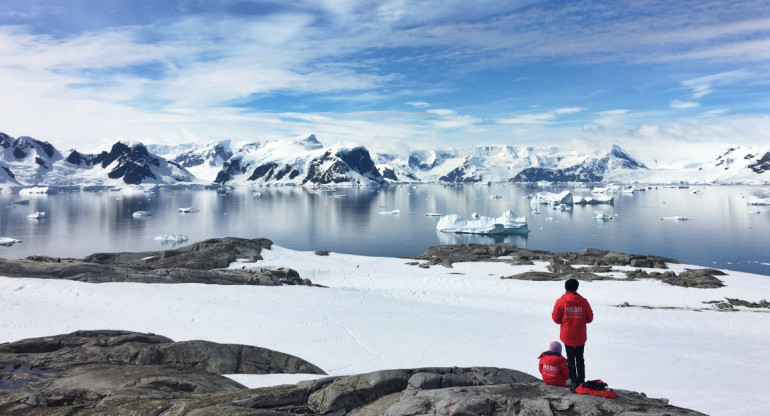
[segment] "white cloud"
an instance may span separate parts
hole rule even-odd
[[[598,112],[597,114],[601,116],[615,116],[627,114],[631,111],[627,109],[616,109],[614,110],[610,110]]]
[[[675,109],[686,109],[698,107],[700,106],[700,103],[694,102],[689,102],[681,101],[677,99],[675,99],[670,102],[670,108]]]
[[[415,102],[408,102],[405,104],[418,108],[425,108],[430,107],[430,104],[427,102],[421,101],[417,101]]]
[[[718,85],[728,85],[743,80],[753,78],[753,74],[751,72],[744,70],[733,70],[687,80],[681,82],[682,85],[692,90],[692,99],[698,99],[713,92],[713,86]]]
[[[447,116],[456,114],[456,112],[452,110],[448,109],[430,109],[425,111],[428,112],[426,113],[442,116]]]
[[[569,107],[565,108],[561,108],[544,113],[526,114],[510,118],[501,119],[497,121],[500,124],[546,124],[554,121],[557,117],[559,115],[576,113],[584,110],[584,108],[576,107]]]

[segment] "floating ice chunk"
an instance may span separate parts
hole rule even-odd
[[[20,240],[8,237],[0,237],[0,246],[11,246],[17,243],[21,243],[22,241]]]
[[[632,185],[626,185],[628,186],[624,186],[621,188],[621,192],[625,193],[629,193],[633,194],[636,190],[634,186]]]
[[[573,194],[569,191],[564,191],[558,194],[547,192],[538,192],[530,201],[531,204],[546,204],[555,205],[562,204],[573,205]]]
[[[763,206],[770,205],[770,198],[760,198],[756,196],[753,195],[746,198],[746,200],[747,205]]]
[[[760,214],[761,212],[762,211],[754,210],[748,210],[748,213],[753,214]]]
[[[490,199],[502,199],[502,196],[498,194],[495,194],[490,196]]]
[[[594,216],[591,218],[604,221],[611,220],[613,219],[611,215],[604,213],[604,211],[594,211]]]
[[[20,189],[19,194],[23,195],[28,194],[47,194],[49,191],[49,187],[32,187],[28,188]]]
[[[594,193],[599,194],[603,194],[608,192],[608,188],[606,187],[594,187],[591,192]]]
[[[27,218],[32,219],[41,219],[46,218],[46,213],[41,211],[38,211],[28,215]]]
[[[690,220],[690,218],[682,216],[670,216],[666,217],[661,217],[661,220],[674,221],[686,221]]]
[[[443,215],[439,213],[429,212],[424,215],[426,216],[437,216],[439,217]]]
[[[455,214],[452,214],[441,217],[436,226],[437,231],[455,233],[480,234],[505,234],[506,230],[502,224],[493,222],[497,219],[482,216],[477,220],[466,220],[460,216]]]
[[[390,211],[380,211],[379,214],[388,215],[400,215],[400,210],[394,210]]]
[[[154,240],[164,242],[181,242],[188,241],[188,235],[184,234],[181,234],[175,233],[173,234],[166,234],[158,236],[155,237]]]
[[[479,219],[480,217],[480,216],[477,212],[473,212],[471,215],[471,218],[474,219]]]
[[[150,212],[139,210],[141,211],[136,211],[132,213],[132,216],[135,218],[143,218],[148,217],[152,215]]]
[[[508,210],[503,212],[501,216],[493,219],[497,223],[502,224],[505,229],[509,231],[512,230],[521,230],[527,228],[527,223],[526,218],[522,216],[517,216],[512,210]]]
[[[200,210],[190,207],[183,207],[178,209],[178,212],[183,213],[192,213],[197,212]]]

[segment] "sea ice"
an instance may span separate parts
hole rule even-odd
[[[149,212],[145,211],[136,211],[132,213],[132,216],[135,218],[143,218],[153,215]]]
[[[20,240],[8,237],[0,237],[0,246],[9,246],[13,245],[17,243],[21,243],[22,241]]]
[[[188,241],[188,235],[184,234],[175,233],[173,234],[166,234],[158,236],[155,237],[154,240],[164,242],[181,242]]]
[[[674,221],[686,221],[690,220],[690,218],[682,216],[670,216],[666,217],[661,217],[661,220]]]
[[[614,204],[614,197],[606,195],[597,195],[595,196],[573,196],[573,204],[578,205],[584,205],[607,204]]]
[[[41,219],[46,218],[46,213],[41,211],[38,211],[28,215],[27,218],[32,219]]]
[[[388,215],[398,215],[400,214],[400,210],[393,210],[391,211],[380,211],[379,214]]]
[[[547,192],[538,192],[530,201],[531,204],[546,204],[555,205],[562,204],[573,205],[573,194],[569,191],[564,191],[558,194]]]
[[[493,195],[492,196],[491,194],[490,199],[502,199],[502,196],[497,194]]]
[[[197,212],[200,210],[190,207],[183,207],[178,209],[178,212],[183,213],[192,213]]]
[[[756,196],[753,195],[748,197],[747,196],[746,201],[747,205],[751,205],[762,206],[770,205],[770,198],[760,198]]]
[[[19,193],[20,195],[33,194],[45,194],[49,192],[49,187],[31,187],[29,188],[25,188],[20,190]]]
[[[527,229],[527,223],[526,218],[522,216],[517,216],[512,210],[508,210],[503,212],[501,216],[493,219],[497,223],[502,224],[504,228],[508,231],[517,230],[522,230]]]
[[[466,220],[460,216],[455,214],[451,214],[442,217],[438,222],[436,228],[437,231],[454,233],[481,234],[505,234],[506,230],[502,223],[495,223],[495,219],[488,217],[481,217],[477,220]]]
[[[611,215],[607,214],[602,211],[594,211],[594,216],[591,218],[604,221],[611,220],[613,219]]]
[[[424,215],[426,216],[437,216],[439,217],[443,215],[439,213],[429,212]]]

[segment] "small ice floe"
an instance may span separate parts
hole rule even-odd
[[[137,218],[144,218],[148,217],[152,215],[150,212],[139,210],[141,211],[136,211],[132,213],[132,217]]]
[[[46,218],[46,213],[41,211],[38,211],[28,215],[27,218],[32,219],[41,219]]]
[[[25,188],[20,190],[19,193],[20,195],[35,194],[47,194],[49,191],[49,187],[31,187],[29,188]]]
[[[20,240],[8,237],[0,237],[0,246],[11,246],[17,243],[21,243],[22,241]]]
[[[537,204],[547,204],[551,205],[566,204],[570,205],[573,204],[573,194],[569,191],[564,191],[558,194],[547,192],[539,192],[530,200],[530,204],[536,205]]]
[[[490,199],[502,199],[502,195],[496,194],[490,196]]]
[[[394,210],[390,211],[380,211],[379,214],[388,215],[400,215],[400,210]]]
[[[192,207],[182,207],[178,209],[179,214],[180,213],[191,213],[198,212],[199,210]]]
[[[694,190],[690,192],[694,195],[698,195],[702,194],[702,190]]]
[[[439,213],[429,212],[424,215],[426,216],[435,216],[439,217],[443,215]]]
[[[607,214],[603,211],[594,211],[594,216],[591,218],[603,221],[612,220],[613,218],[611,215]]]
[[[479,219],[480,217],[480,216],[477,212],[473,212],[471,215],[471,218],[474,219]]]
[[[661,217],[661,220],[672,221],[688,221],[691,219],[690,218],[682,216],[670,216],[666,217]]]
[[[770,205],[770,198],[760,198],[756,196],[752,195],[748,197],[747,196],[746,201],[747,205],[758,206],[765,206]]]
[[[634,186],[635,185],[626,185],[621,188],[621,192],[624,193],[628,193],[633,194],[636,190]]]
[[[188,235],[184,234],[175,233],[173,234],[166,234],[154,237],[154,240],[162,242],[174,242],[178,243],[181,242],[188,241]]]
[[[255,192],[252,192],[252,196],[261,196],[261,193],[257,191],[253,191]]]
[[[760,214],[761,212],[762,211],[754,210],[749,210],[748,213],[753,214]]]
[[[552,217],[548,217],[543,219],[546,221],[553,221],[553,218]]]

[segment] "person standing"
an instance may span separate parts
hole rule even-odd
[[[555,323],[560,324],[560,339],[564,343],[567,356],[567,364],[570,378],[574,387],[585,381],[584,349],[587,338],[587,324],[593,321],[593,312],[588,301],[576,292],[580,283],[575,279],[570,279],[565,282],[566,293],[556,301],[552,314],[552,318]]]

